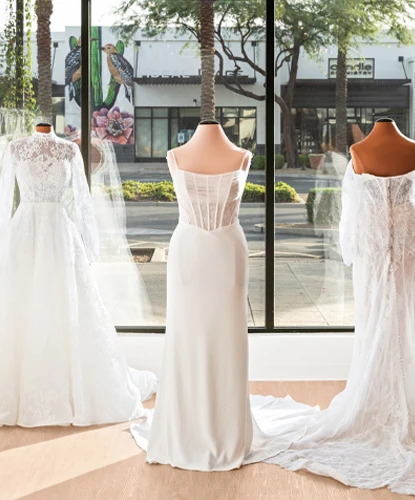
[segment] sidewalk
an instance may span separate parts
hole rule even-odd
[[[338,260],[321,259],[313,256],[298,258],[279,257],[276,253],[275,264],[276,274],[275,289],[275,301],[276,307],[275,322],[276,326],[352,326],[354,322],[354,308],[351,269],[346,267]],[[112,288],[111,295],[106,294],[108,302],[107,306],[114,321],[117,326],[137,326],[139,316],[135,295],[127,293],[119,269],[102,269],[102,266],[115,266],[110,263],[94,264],[96,274],[103,273],[114,278],[106,286]],[[156,323],[162,326],[165,322],[166,284],[166,262],[151,262],[139,266],[146,285]],[[249,326],[262,326],[264,322],[265,277],[264,256],[258,251],[250,256]]]

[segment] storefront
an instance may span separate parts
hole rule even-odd
[[[167,150],[185,143],[191,138],[200,120],[200,107],[135,107],[135,160],[144,162],[159,161],[166,157]],[[216,118],[223,128],[230,140],[241,147],[255,151],[256,145],[256,108],[224,107],[216,107]]]
[[[401,132],[406,135],[410,135],[409,125],[410,109],[410,79],[383,79],[349,78],[348,85],[347,116],[348,126],[348,147],[368,134],[378,118],[387,116],[394,119]],[[331,151],[335,149],[336,123],[336,88],[334,79],[305,79],[296,81],[292,112],[294,117],[297,134],[299,151],[303,153]],[[287,88],[282,85],[282,93]]]

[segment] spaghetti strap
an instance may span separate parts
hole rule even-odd
[[[245,162],[248,156],[248,158],[253,155],[252,154],[251,151],[247,150],[246,151],[243,157],[239,170],[246,171],[244,172],[248,171],[249,167],[249,161],[246,167],[244,169]]]
[[[173,160],[173,162],[171,165],[169,161],[168,163],[171,173],[173,176],[179,168],[177,163],[176,158],[172,149],[167,152],[167,160],[169,160],[169,152]]]

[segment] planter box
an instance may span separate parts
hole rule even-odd
[[[308,159],[309,157],[309,160],[310,168],[318,170],[318,169],[322,169],[324,167],[325,157],[326,159],[325,154],[309,154]]]

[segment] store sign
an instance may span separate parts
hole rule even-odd
[[[348,78],[357,78],[374,79],[374,74],[375,60],[372,58],[368,59],[354,58],[348,58],[347,61],[347,74]],[[336,78],[337,62],[337,58],[329,58],[329,78]]]

